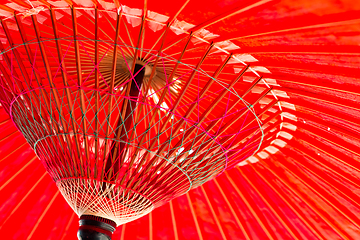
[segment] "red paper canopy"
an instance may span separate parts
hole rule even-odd
[[[291,1],[226,1],[175,3],[155,1],[147,3],[148,17],[144,39],[155,39],[163,30],[168,20],[175,19],[164,46],[169,48],[169,55],[181,52],[180,46],[192,31],[196,39],[191,42],[192,52],[188,52],[190,61],[213,41],[220,52],[213,52],[218,62],[231,53],[235,56],[229,62],[229,68],[224,73],[236,75],[246,64],[250,64],[254,72],[247,72],[242,79],[242,83],[250,87],[257,73],[265,79],[252,89],[251,95],[258,97],[272,86],[272,92],[259,102],[259,110],[267,108],[276,97],[280,101],[261,116],[265,131],[261,147],[253,157],[241,156],[235,160],[240,163],[236,168],[224,173],[218,178],[194,190],[134,222],[124,225],[117,230],[114,239],[269,239],[355,239],[359,237],[358,200],[357,192],[359,183],[357,122],[358,114],[359,50],[359,4],[352,1],[299,1],[295,3]],[[4,110],[2,110],[1,131],[1,216],[0,232],[9,238],[20,239],[68,239],[75,238],[77,219],[60,195],[27,144],[17,132]],[[12,10],[24,13],[28,9],[40,12],[36,15],[43,33],[52,34],[49,20],[46,2],[41,1],[28,3],[20,1],[1,1],[0,14],[8,24],[18,44],[22,41],[15,24],[11,26]],[[126,14],[123,22],[129,29],[121,31],[124,43],[131,45],[136,42],[144,8],[144,2],[122,1],[121,8]],[[78,1],[72,3],[83,16],[78,16],[79,32],[85,36],[92,18],[93,1]],[[48,1],[58,13],[59,22],[64,21],[63,29],[69,28],[66,21],[69,15],[68,6],[69,1]],[[117,11],[118,2],[99,1],[98,6],[111,19]],[[5,47],[9,44],[5,32],[0,32],[0,38]],[[213,62],[209,61],[204,67],[204,71],[211,72]],[[144,41],[143,48],[150,48],[154,41]],[[107,28],[106,33],[110,34],[115,30]],[[32,17],[21,19],[24,23]]]

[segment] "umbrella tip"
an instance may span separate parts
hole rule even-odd
[[[82,215],[79,220],[79,228],[77,234],[79,240],[111,240],[113,232],[116,230],[116,224],[114,221],[100,217],[91,215]]]

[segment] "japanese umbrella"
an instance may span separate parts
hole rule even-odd
[[[1,142],[0,233],[7,239],[75,239],[77,214],[80,218],[79,238],[93,232],[104,237],[116,239],[354,239],[360,238],[359,219],[358,118],[360,27],[360,3],[352,1],[115,1],[106,0],[22,1],[1,1],[0,56]]]

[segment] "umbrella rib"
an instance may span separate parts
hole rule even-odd
[[[118,48],[117,44],[120,30],[121,19],[122,17],[122,13],[121,13],[117,15],[117,20],[115,36],[114,44],[113,57],[111,72],[111,79],[109,93],[110,93],[108,101],[108,118],[107,122],[110,123],[111,121],[111,117],[112,107],[113,97],[112,95],[114,90],[114,86],[116,67]],[[105,172],[109,172],[106,174],[108,174],[107,179],[110,180],[112,174],[112,170],[107,166],[111,166],[113,160],[108,157],[107,159],[107,147],[108,143],[109,127],[110,124],[107,124],[106,128],[105,137],[106,137],[104,147],[105,145],[104,152],[104,159],[105,159],[103,171],[101,180],[105,178]]]
[[[69,108],[69,110],[73,109],[73,102],[70,91],[67,76],[66,72],[65,74],[64,72],[66,68],[65,61],[65,56],[63,56],[63,54],[61,46],[59,40],[59,35],[58,30],[57,23],[54,10],[50,7],[50,16],[52,21],[52,25],[54,33],[53,33],[55,39],[59,62],[59,66],[61,70],[63,82],[65,86],[66,96]],[[80,152],[80,148],[78,140],[78,136],[75,134],[74,136],[78,152]],[[77,128],[73,118],[71,116],[71,121],[74,133],[75,132],[77,132]],[[70,174],[71,176],[71,171]]]
[[[78,84],[80,96],[80,105],[82,113],[82,117],[86,115],[86,108],[85,103],[84,90],[80,88],[84,87],[83,86],[82,71],[80,55],[80,48],[78,38],[77,22],[76,15],[76,11],[73,6],[71,9],[72,22],[73,26],[73,34],[74,40],[75,54],[76,62],[77,74]],[[83,136],[85,144],[85,152],[86,158],[88,161],[90,157],[89,150],[89,145],[87,136],[85,134],[86,129],[87,129],[86,119],[85,116],[82,120]],[[90,174],[90,169],[87,169],[88,178]],[[84,166],[82,162],[81,166]],[[82,172],[82,177],[83,175],[84,177],[83,172]],[[81,171],[83,171],[82,167]]]
[[[349,20],[341,21],[325,23],[311,25],[293,28],[284,29],[267,32],[260,33],[242,36],[238,37],[222,39],[224,38],[221,38],[217,39],[213,42],[219,42],[227,40],[228,41],[237,40],[246,38],[264,36],[273,34],[284,33],[303,30],[309,30],[317,28],[322,28],[338,26],[345,25],[357,24],[360,23],[360,19],[353,19]]]

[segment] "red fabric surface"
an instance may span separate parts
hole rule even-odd
[[[274,90],[286,92],[278,96],[282,106],[283,118],[277,117],[278,123],[274,131],[267,134],[259,152],[268,153],[265,157],[254,154],[258,162],[252,163],[248,161],[227,171],[215,179],[177,198],[139,219],[118,227],[112,239],[201,239],[205,240],[218,239],[360,239],[360,171],[359,167],[360,153],[359,99],[360,73],[360,3],[352,0],[248,1],[212,1],[190,1],[176,18],[195,25],[193,30],[206,29],[219,36],[210,40],[217,43],[228,39],[241,48],[228,51],[237,54],[250,54],[259,61],[249,63],[254,67],[266,67],[270,72],[260,73],[266,78],[275,79],[276,84],[270,84]],[[2,106],[0,112],[0,235],[5,239],[75,239],[79,220],[67,204],[25,140],[16,129]],[[147,9],[171,17],[184,5],[185,1],[148,1]],[[0,16],[4,19],[13,8],[31,8],[26,1],[0,0]],[[189,35],[170,32],[165,45],[174,44],[173,53],[181,51],[183,44],[177,42]],[[143,1],[113,1],[132,8],[144,9]],[[191,46],[199,48],[185,54],[187,58],[196,56],[205,49],[205,43]],[[131,28],[133,41],[137,41],[139,26],[132,28],[127,21],[127,26]],[[155,38],[161,33],[150,30],[146,32],[148,38]],[[279,150],[275,154],[266,150],[269,145]],[[211,69],[212,60],[208,60],[203,69]],[[275,139],[284,141],[286,145],[282,147],[276,144]],[[48,18],[41,27],[44,29],[51,24]],[[285,128],[286,123],[296,126],[296,130]],[[83,26],[92,21],[82,16]],[[292,138],[288,139],[279,131],[290,133]],[[87,29],[83,27],[78,31],[85,36]],[[0,29],[0,40],[5,41],[4,33]],[[77,7],[81,7],[81,1],[73,1]],[[233,15],[216,23],[216,19],[228,16]],[[234,65],[226,71],[233,74]],[[238,156],[245,161],[248,155]],[[121,32],[122,37],[127,38],[126,32]],[[288,118],[286,114],[291,114],[296,117]],[[17,44],[22,42],[17,35]],[[220,59],[220,53],[216,57]]]

